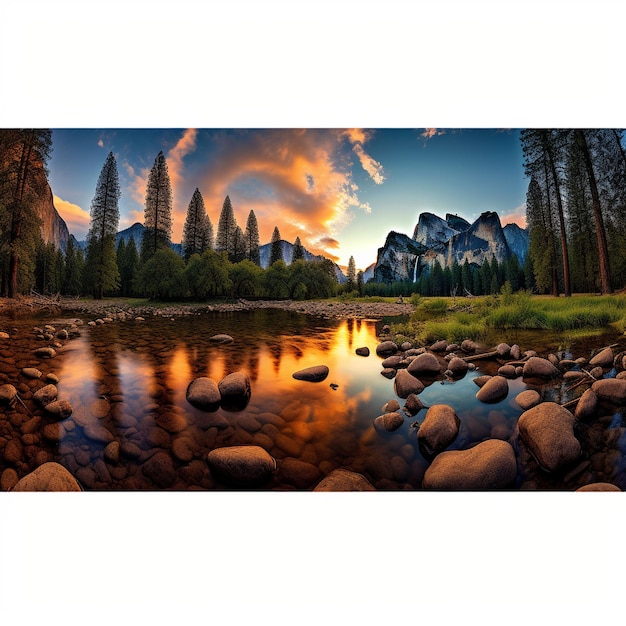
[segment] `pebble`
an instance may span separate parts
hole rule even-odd
[[[270,479],[276,469],[276,460],[260,446],[233,446],[214,449],[207,454],[207,461],[211,472],[225,480],[247,486],[261,484]]]
[[[176,479],[176,472],[170,455],[164,452],[158,452],[146,460],[141,468],[142,473],[154,483],[158,488],[167,488],[172,486]]]
[[[319,365],[310,367],[297,371],[292,374],[292,377],[297,380],[312,382],[320,382],[326,379],[329,373],[329,368],[324,365]]]
[[[52,462],[46,462],[30,473],[25,476],[14,486],[12,491],[53,491],[57,492],[72,491],[83,491],[77,480],[70,474],[68,470],[58,463]]]
[[[508,394],[508,383],[505,377],[497,375],[486,381],[476,394],[476,398],[480,401],[486,403],[495,403],[504,399]]]
[[[207,411],[213,411],[217,409],[221,400],[221,395],[217,384],[213,379],[206,377],[200,377],[191,381],[187,387],[186,396],[187,401],[193,406],[199,409]]]
[[[538,404],[541,400],[540,394],[534,390],[527,390],[518,394],[515,398],[515,400],[520,407],[524,410],[527,410]]]
[[[403,368],[397,372],[394,381],[394,392],[401,398],[406,399],[411,394],[419,394],[424,390],[425,386],[420,380]]]
[[[375,487],[361,474],[351,471],[343,469],[335,469],[326,476],[314,489],[314,491],[321,492],[339,492],[362,491],[376,491]]]
[[[429,408],[417,434],[418,440],[432,453],[440,452],[450,445],[456,438],[459,432],[460,425],[460,421],[453,408],[444,404],[436,404]]]

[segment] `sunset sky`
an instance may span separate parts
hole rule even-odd
[[[230,195],[238,224],[244,229],[249,211],[253,208],[259,223],[261,244],[269,242],[275,225],[283,238],[292,243],[298,235],[307,250],[325,255],[345,266],[353,254],[358,269],[364,269],[376,260],[377,249],[383,245],[387,232],[394,230],[411,235],[420,213],[427,210],[444,217],[446,212],[455,213],[472,222],[482,211],[498,211],[504,224],[513,221],[524,226],[526,188],[518,130],[474,129],[312,129],[54,129],[49,178],[57,209],[77,239],[84,240],[89,224],[89,211],[99,173],[110,150],[116,157],[122,194],[120,200],[120,230],[144,219],[145,186],[151,166],[160,149],[166,155],[173,193],[173,242],[180,242],[188,205],[195,188],[199,188],[215,230],[225,196]]]

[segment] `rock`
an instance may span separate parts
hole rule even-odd
[[[66,435],[66,431],[61,424],[57,423],[54,423],[45,425],[42,432],[44,439],[53,443],[58,443],[63,440]]]
[[[186,392],[186,398],[189,403],[196,408],[206,411],[216,411],[221,401],[221,396],[218,385],[213,379],[206,377],[200,377],[191,381],[188,386]]]
[[[377,491],[374,487],[363,475],[344,469],[336,469],[329,474],[315,487],[313,491],[320,492],[338,492],[361,491]]]
[[[13,487],[12,491],[25,492],[29,492],[52,491],[56,492],[75,491],[82,491],[81,486],[68,470],[58,463],[52,462],[46,462],[30,473],[25,476]]]
[[[31,367],[24,367],[26,368],[22,368],[21,373],[26,377],[32,379],[38,379],[42,376],[42,372],[39,369]]]
[[[15,464],[22,460],[23,447],[19,439],[10,439],[5,446],[4,451],[4,459],[6,463]]]
[[[65,329],[61,329],[56,333],[56,337],[61,340],[67,340],[69,335],[68,336],[68,331]]]
[[[576,406],[574,414],[576,419],[583,420],[590,418],[595,414],[598,403],[598,397],[592,388],[588,388],[581,396]]]
[[[403,416],[398,412],[391,412],[380,416],[375,419],[374,424],[378,431],[383,431],[392,432],[401,427],[404,422]]]
[[[590,367],[596,367],[607,368],[612,367],[614,358],[613,352],[611,348],[607,347],[594,356],[589,362]]]
[[[377,345],[376,350],[376,354],[381,357],[387,357],[396,354],[398,350],[398,345],[391,341],[384,341]]]
[[[461,350],[467,353],[471,353],[475,351],[478,347],[478,346],[474,341],[467,339],[461,343]]]
[[[102,426],[98,424],[88,424],[84,426],[83,432],[87,438],[100,443],[108,444],[114,441],[114,437],[112,433],[108,430]]]
[[[480,491],[494,489],[504,489],[512,486],[515,482],[517,471],[517,464],[514,449],[508,442],[496,439],[488,439],[467,450],[453,450],[443,452],[436,457],[425,472],[422,485],[423,489],[444,490],[467,490]]]
[[[428,450],[434,453],[442,451],[455,440],[458,434],[460,425],[460,421],[454,410],[450,406],[442,404],[436,404],[429,408],[424,419],[417,433],[418,439]]]
[[[598,482],[585,485],[581,487],[576,490],[578,492],[590,492],[594,491],[609,492],[621,492],[622,490],[618,487],[610,483],[604,482]]]
[[[291,458],[283,460],[280,466],[279,474],[282,481],[295,486],[299,489],[307,489],[318,482],[321,476],[319,469],[313,464]]]
[[[412,346],[411,342],[407,341],[404,341],[400,346],[400,350],[404,351],[405,352],[410,349],[412,348]]]
[[[548,379],[560,377],[561,373],[549,360],[532,355],[524,365],[523,377],[532,378],[546,378]]]
[[[472,383],[473,381],[477,386],[482,388],[482,387],[493,377],[489,375],[482,375],[484,376],[479,376],[472,379]]]
[[[225,480],[244,486],[261,484],[270,479],[276,468],[276,460],[260,446],[250,445],[252,446],[233,446],[214,449],[207,456],[207,462],[212,473]]]
[[[567,409],[553,402],[544,402],[526,411],[519,417],[518,424],[520,436],[541,467],[548,471],[554,471],[575,461],[581,455],[581,445],[574,435],[574,417]]]
[[[626,402],[626,380],[614,378],[615,379],[605,379],[599,380],[593,383],[591,388],[600,400],[605,400],[617,404],[622,404]]]
[[[16,470],[12,468],[6,468],[2,473],[0,477],[0,491],[5,492],[10,491],[17,483],[19,481],[19,477]]]
[[[54,401],[57,397],[58,391],[56,386],[52,384],[49,384],[36,391],[33,395],[33,399],[39,404],[44,407],[48,404]]]
[[[405,399],[411,394],[420,394],[424,389],[424,384],[417,378],[404,369],[398,371],[394,380],[394,389],[396,394],[401,398]]]
[[[90,404],[90,410],[93,416],[99,419],[103,419],[110,413],[111,407],[110,403],[106,399],[102,398],[98,398]]]
[[[152,481],[157,486],[161,488],[167,488],[172,486],[176,479],[176,472],[170,455],[164,452],[158,452],[145,461],[141,468],[144,475]]]
[[[602,367],[598,366],[596,366],[589,371],[589,373],[592,377],[596,379],[600,379],[603,377],[604,371]]]
[[[409,365],[407,371],[417,377],[421,375],[429,377],[437,376],[441,372],[441,367],[437,358],[432,354],[426,352],[415,357]]]
[[[384,368],[393,368],[398,369],[403,360],[403,356],[399,355],[395,355],[388,357],[381,362],[381,366]]]
[[[177,433],[185,430],[188,426],[187,422],[182,416],[175,413],[168,412],[160,415],[155,420],[157,425],[161,428],[170,433]]]
[[[521,350],[519,345],[515,344],[511,346],[509,354],[510,357],[515,360],[520,360],[521,356]]]
[[[516,368],[512,365],[507,364],[502,366],[498,369],[497,375],[504,377],[508,379],[513,379],[517,377]]]
[[[120,462],[120,458],[121,446],[119,442],[113,441],[105,447],[103,452],[105,460],[114,465]]]
[[[527,410],[537,405],[541,400],[540,394],[534,390],[527,390],[518,394],[515,398],[515,400],[520,407],[524,410]]]
[[[41,424],[42,418],[39,416],[35,416],[25,422],[21,425],[20,429],[23,434],[30,434],[34,433],[39,430]]]
[[[420,399],[414,394],[410,394],[406,399],[403,409],[410,415],[413,416],[417,414],[424,406]]]
[[[397,411],[400,409],[400,405],[398,401],[396,399],[392,399],[383,405],[382,409],[384,413],[388,413]]]
[[[141,456],[142,452],[140,448],[136,444],[127,441],[121,444],[120,453],[125,457],[131,459],[137,459]]]
[[[448,368],[452,373],[452,377],[463,377],[468,370],[468,364],[462,359],[458,357],[453,357],[448,363]]]
[[[449,343],[445,340],[439,340],[432,344],[429,349],[432,351],[437,352],[444,352],[447,348]]]
[[[224,344],[232,343],[234,340],[232,336],[225,334],[217,334],[210,337],[210,341],[215,343]]]
[[[382,370],[381,371],[381,375],[389,379],[393,379],[396,375],[398,371],[392,368],[386,368]]]
[[[494,376],[483,385],[476,394],[476,398],[480,401],[486,403],[495,403],[504,399],[508,394],[508,383],[506,378],[496,375],[498,376]]]
[[[53,373],[48,373],[45,378],[46,382],[54,384],[58,384],[59,383],[59,379],[57,375]]]
[[[509,356],[511,348],[508,343],[501,343],[496,346],[495,350],[497,353],[499,357],[505,357]]]
[[[370,355],[370,351],[368,347],[360,347],[355,350],[357,355],[361,356],[366,357]]]
[[[192,441],[185,437],[177,437],[172,443],[172,453],[176,459],[184,463],[188,463],[194,458],[194,445]]]
[[[66,399],[59,399],[61,400],[56,400],[45,405],[45,410],[49,415],[53,419],[59,420],[63,420],[69,418],[72,414],[73,409],[71,404]]]
[[[11,384],[4,384],[0,386],[0,405],[8,406],[12,404],[15,400],[17,396],[17,389]]]
[[[303,369],[293,373],[292,377],[297,380],[312,382],[320,382],[326,379],[330,369],[324,365],[319,365]]]
[[[41,358],[52,358],[56,356],[56,351],[51,347],[40,347],[35,350],[35,355]]]

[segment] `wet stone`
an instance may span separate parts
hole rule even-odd
[[[560,377],[562,373],[547,359],[542,358],[535,356],[533,356],[528,359],[524,365],[523,376],[529,378],[541,378],[550,379]]]
[[[9,384],[0,385],[0,405],[9,405],[15,401],[17,394],[17,390],[13,385]]]
[[[577,420],[584,420],[594,416],[598,405],[598,398],[595,392],[590,388],[585,391],[581,396],[576,406],[574,414]]]
[[[432,351],[437,352],[442,352],[446,350],[448,346],[448,342],[445,340],[439,340],[432,344],[429,349]]]
[[[476,394],[476,398],[480,401],[486,403],[495,403],[504,399],[508,394],[508,383],[506,378],[498,375],[491,378],[482,386]]]
[[[370,355],[370,351],[368,347],[361,347],[356,349],[356,354],[360,356],[367,357]]]
[[[460,421],[453,408],[444,404],[437,404],[429,408],[424,419],[417,433],[418,439],[430,452],[438,452],[443,450],[455,440],[458,434],[460,426]]]
[[[42,420],[40,416],[35,416],[25,422],[21,425],[20,429],[23,434],[28,434],[36,432],[40,427]]]
[[[30,379],[37,379],[41,378],[42,374],[42,373],[39,369],[30,367],[26,367],[21,370],[22,374],[26,377]]]
[[[277,447],[288,455],[294,457],[298,457],[302,451],[303,445],[302,443],[291,438],[281,433],[276,435],[275,439],[275,443]]]
[[[589,362],[590,367],[594,367],[607,368],[612,366],[614,358],[613,352],[611,348],[607,347],[594,356]]]
[[[517,466],[514,448],[507,442],[494,439],[488,439],[467,450],[454,450],[443,452],[436,457],[425,473],[422,485],[423,489],[442,490],[471,490],[476,491],[507,488],[514,484],[517,472]]]
[[[2,473],[0,477],[0,489],[2,492],[6,492],[12,489],[16,485],[19,480],[19,477],[15,469],[11,468],[6,468]]]
[[[398,401],[394,399],[393,399],[389,401],[384,405],[383,405],[382,409],[384,413],[389,413],[398,411],[400,409],[400,405]]]
[[[142,473],[154,483],[158,488],[166,488],[172,486],[176,479],[176,472],[172,461],[169,455],[164,452],[158,452],[146,460],[141,468]]]
[[[239,408],[243,404],[247,403],[251,394],[251,386],[249,376],[243,372],[234,372],[224,377],[218,384],[218,388],[221,395],[222,405],[234,405]]]
[[[188,463],[193,459],[195,446],[191,440],[185,437],[180,437],[173,440],[171,449],[173,456],[178,460],[184,463]]]
[[[574,417],[568,410],[553,402],[544,402],[522,413],[518,421],[519,432],[521,437],[540,466],[549,471],[554,471],[578,459],[581,453],[581,445],[574,435]]]
[[[584,485],[576,490],[578,492],[590,492],[594,491],[607,492],[619,492],[623,491],[620,488],[613,484],[605,482],[597,482]]]
[[[31,473],[26,475],[14,486],[13,491],[82,491],[81,486],[73,476],[62,465],[52,462],[48,462],[41,465]]]
[[[109,413],[111,409],[110,403],[106,399],[100,398],[90,404],[89,408],[93,416],[98,419],[102,419],[106,417]]]
[[[540,403],[541,398],[540,395],[537,391],[533,390],[527,390],[518,394],[515,398],[515,400],[520,407],[524,410],[527,410]]]
[[[207,461],[210,469],[213,474],[227,481],[242,485],[252,485],[261,484],[269,480],[276,468],[276,460],[259,446],[232,446],[212,450],[207,456]]]
[[[383,341],[377,345],[376,350],[376,354],[381,357],[387,357],[396,354],[398,350],[398,345],[391,341]]]
[[[48,404],[54,401],[57,397],[58,391],[56,386],[52,384],[48,384],[37,391],[33,395],[33,399],[39,404],[44,407]]]
[[[68,400],[63,399],[59,399],[61,400],[56,400],[45,405],[45,410],[51,418],[51,419],[62,420],[69,418],[72,414],[73,409],[71,405]]]
[[[141,456],[142,452],[140,448],[135,444],[131,442],[125,442],[121,444],[120,451],[121,455],[127,458],[132,459],[137,459]]]
[[[86,467],[90,465],[91,461],[91,457],[88,451],[81,449],[79,449],[74,452],[74,456],[76,463],[82,467]]]
[[[43,435],[44,439],[54,443],[58,443],[66,436],[66,432],[62,425],[57,423],[47,424],[43,429]]]
[[[403,357],[399,355],[394,355],[384,359],[381,363],[382,368],[393,368],[397,369],[402,361],[403,361]]]
[[[392,412],[380,416],[375,419],[374,424],[377,430],[382,431],[392,432],[400,428],[404,422],[403,416],[398,412]]]
[[[279,470],[279,478],[286,483],[293,485],[299,489],[308,489],[317,483],[321,479],[321,474],[319,470],[316,466],[306,462],[291,458],[288,458],[281,462]]]
[[[199,377],[190,382],[187,389],[186,394],[187,401],[195,407],[201,410],[209,411],[213,411],[217,409],[221,400],[220,392],[217,384],[213,379],[205,377]]]
[[[498,375],[502,376],[509,379],[513,379],[517,377],[516,368],[511,365],[502,365],[498,370]]]
[[[120,460],[121,447],[120,442],[114,441],[106,445],[103,452],[104,458],[107,462],[113,464],[117,464]]]
[[[210,341],[214,343],[221,344],[228,344],[233,342],[234,341],[233,337],[227,334],[217,334],[210,337]]]
[[[396,394],[401,398],[406,398],[411,394],[420,394],[424,389],[424,384],[417,378],[406,370],[398,370],[394,380],[394,389]]]
[[[429,353],[425,353],[417,356],[408,366],[408,372],[416,376],[422,375],[427,376],[435,376],[440,373],[441,369],[438,359],[433,355]]]
[[[54,348],[50,347],[43,347],[35,349],[35,356],[42,358],[52,358],[56,356],[56,352]]]
[[[96,442],[108,444],[114,441],[114,436],[110,431],[103,427],[97,424],[87,424],[84,428],[84,433],[86,437]]]
[[[326,379],[330,369],[324,365],[319,365],[303,369],[293,373],[292,377],[297,380],[312,382],[320,382]]]
[[[16,464],[22,460],[23,447],[19,439],[12,439],[7,442],[4,451],[4,459],[6,463],[12,464]]]
[[[186,429],[188,425],[185,419],[181,416],[177,414],[168,412],[164,414],[159,415],[156,420],[157,425],[170,433],[178,433]]]
[[[90,467],[81,467],[76,470],[76,477],[80,482],[86,489],[94,489],[97,479],[97,475],[94,469]]]
[[[406,399],[403,409],[410,415],[413,416],[417,414],[424,406],[420,399],[414,394],[410,394]]]
[[[626,402],[626,380],[614,378],[615,379],[605,379],[599,380],[593,383],[591,388],[595,393],[599,399],[608,401],[617,404],[621,404]]]
[[[468,364],[462,359],[458,357],[453,357],[448,363],[448,368],[452,373],[453,377],[459,377],[464,376],[468,369]]]
[[[397,371],[395,369],[391,368],[386,368],[381,371],[381,373],[385,378],[392,379],[396,376]]]

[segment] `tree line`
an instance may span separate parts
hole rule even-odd
[[[526,212],[530,243],[529,248],[537,290],[541,293],[570,296],[574,292],[598,292],[607,294],[626,285],[626,155],[623,145],[623,131],[619,129],[525,129],[520,136],[524,159],[525,174],[530,178],[527,194]]]
[[[287,265],[283,258],[280,231],[275,227],[272,235],[269,265],[264,271],[261,267],[258,223],[254,211],[250,211],[244,232],[237,224],[229,195],[225,198],[215,234],[200,191],[196,188],[190,201],[183,230],[182,257],[172,250],[172,191],[166,160],[162,151],[157,155],[149,175],[146,188],[143,237],[140,242],[120,240],[116,246],[120,215],[119,209],[120,189],[116,158],[109,152],[99,175],[90,208],[90,219],[85,253],[70,237],[65,253],[50,243],[44,243],[35,205],[50,191],[47,181],[47,163],[52,147],[50,130],[16,130],[0,132],[1,175],[0,180],[0,253],[2,293],[10,297],[36,289],[42,293],[58,293],[75,296],[90,294],[97,299],[113,295],[150,297],[163,299],[259,296],[263,297],[299,299],[329,297],[336,294],[338,286],[334,265],[330,260],[305,261],[305,251],[298,236],[294,243],[291,264]]]

